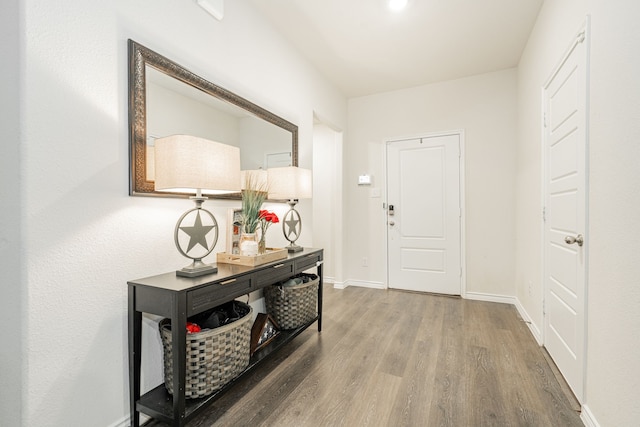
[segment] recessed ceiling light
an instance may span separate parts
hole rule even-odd
[[[407,5],[408,4],[408,0],[388,0],[388,7],[393,11],[400,11],[404,9]]]

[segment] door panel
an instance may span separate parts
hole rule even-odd
[[[586,246],[564,241],[566,237],[586,236],[586,146],[587,142],[586,123],[587,112],[586,107],[586,48],[583,34],[576,39],[571,50],[544,88],[545,126],[545,229],[544,237],[545,261],[544,345],[579,401],[582,401],[584,382],[584,362],[586,327],[585,321],[586,301]]]
[[[461,294],[460,201],[460,135],[448,135],[434,137],[388,142],[387,147],[387,202],[394,210],[388,209],[387,226],[389,287],[408,290],[454,294]]]

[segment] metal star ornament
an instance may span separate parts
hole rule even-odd
[[[297,228],[300,221],[299,219],[294,219],[292,214],[290,219],[285,221],[288,227],[288,230],[287,237],[291,237],[291,235],[292,235],[296,238],[292,240],[296,240],[298,236],[298,232]]]
[[[196,215],[195,221],[193,226],[180,226],[179,229],[186,233],[190,238],[188,246],[186,252],[188,253],[194,247],[199,244],[206,250],[209,250],[208,244],[206,238],[207,234],[215,227],[214,225],[208,226],[203,225],[199,209]]]

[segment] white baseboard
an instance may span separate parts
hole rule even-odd
[[[580,417],[583,422],[585,425],[585,427],[600,427],[600,425],[595,418],[595,417],[588,406],[589,405],[582,405],[581,411],[581,415]]]
[[[515,297],[493,294],[482,293],[476,292],[466,292],[463,298],[473,300],[502,303],[510,304],[515,305]]]
[[[524,307],[516,297],[516,300],[515,306],[523,320],[524,320],[539,346],[543,346],[543,340],[541,331],[537,325],[533,322],[530,316]]]
[[[345,289],[348,285],[347,286],[346,282],[333,282],[335,290],[336,289]]]
[[[120,420],[113,423],[108,426],[110,427],[128,427],[130,424],[130,418],[128,415]]]
[[[131,426],[131,419],[129,415],[128,415],[123,418],[109,425],[109,427],[127,427]],[[140,424],[142,424],[146,422],[152,418],[143,414],[140,414]]]

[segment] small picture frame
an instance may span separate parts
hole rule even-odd
[[[257,351],[272,341],[280,332],[280,330],[275,320],[271,315],[264,313],[258,313],[251,330],[250,354],[252,355]]]
[[[227,229],[226,249],[226,253],[232,255],[240,255],[239,241],[240,242],[242,218],[242,209],[233,208],[228,210]]]

